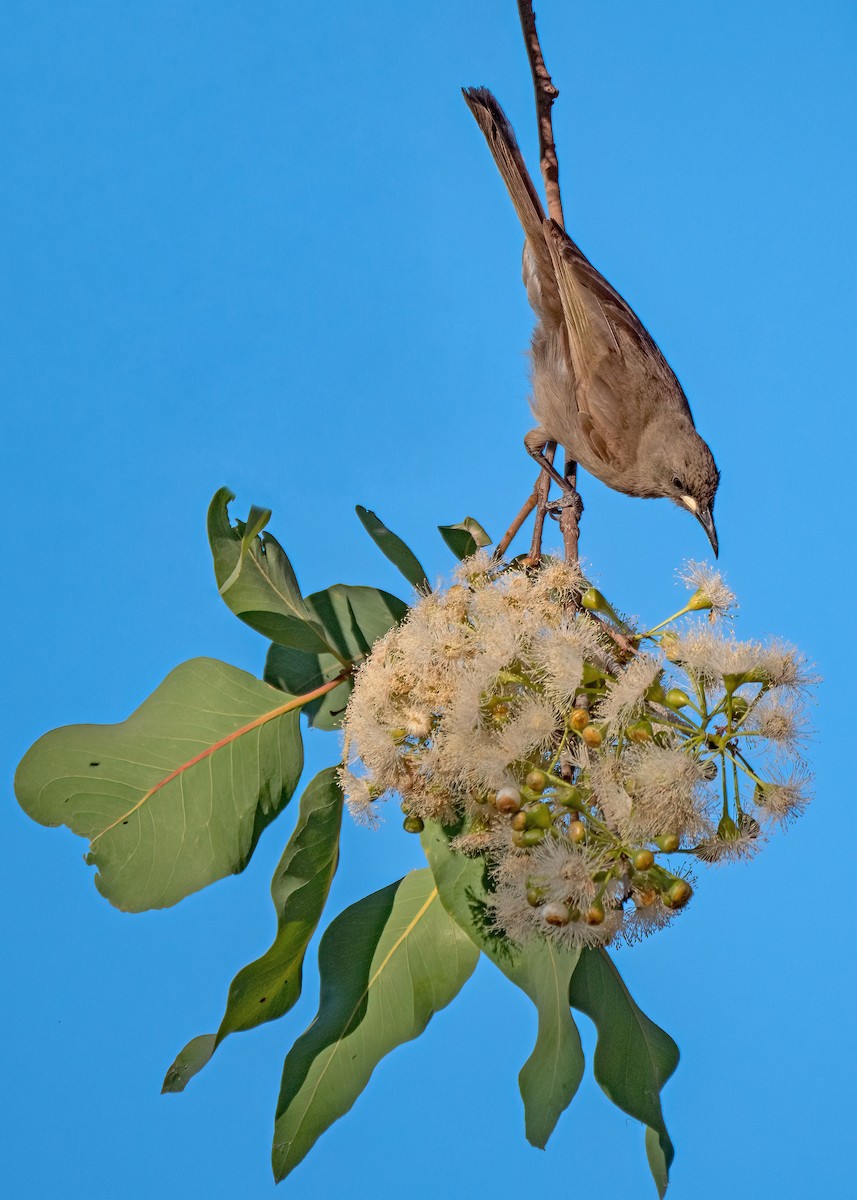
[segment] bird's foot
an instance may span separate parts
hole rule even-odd
[[[570,509],[578,522],[584,510],[583,501],[577,491],[567,491],[559,498],[549,502],[546,506],[546,512],[556,520],[560,521],[563,511]]]

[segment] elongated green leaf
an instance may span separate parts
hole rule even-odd
[[[474,970],[479,954],[444,909],[429,870],[422,869],[350,906],[331,923],[322,940],[319,953],[321,991],[318,1015],[286,1057],[276,1117],[272,1160],[276,1181],[285,1178],[307,1153],[321,1134],[351,1107],[367,1083],[377,1063],[395,1047],[420,1035],[433,1014],[451,1001]]]
[[[272,535],[261,531],[270,517],[270,510],[252,508],[247,523],[238,522],[233,526],[229,519],[228,506],[235,496],[223,487],[212,498],[208,513],[208,533],[218,588],[231,611],[247,624],[273,641],[311,653],[331,652],[321,624],[305,608],[293,569],[283,549]]]
[[[643,1014],[634,1001],[606,950],[584,950],[580,963],[571,980],[570,997],[572,1006],[588,1015],[596,1025],[598,1037],[594,1059],[594,1075],[611,1102],[647,1126],[646,1147],[650,1166],[660,1197],[664,1196],[674,1152],[664,1121],[659,1093],[678,1065],[679,1051],[673,1039]]]
[[[533,942],[524,947],[514,947],[498,936],[487,920],[484,862],[453,852],[441,826],[429,822],[421,838],[444,906],[461,928],[512,982],[522,989],[535,1004],[538,1014],[538,1034],[535,1049],[519,1074],[519,1085],[524,1103],[527,1140],[543,1149],[559,1118],[575,1094],[583,1074],[584,1060],[579,1034],[569,1009],[569,984],[579,960],[580,950],[565,950],[547,941]]]
[[[473,518],[468,516],[462,522],[452,525],[438,527],[442,537],[451,551],[460,561],[475,553],[478,548],[491,544],[491,538],[481,525]]]
[[[238,973],[230,986],[225,1014],[216,1034],[195,1038],[180,1053],[168,1071],[162,1091],[181,1092],[190,1078],[207,1063],[220,1043],[229,1033],[248,1030],[285,1014],[300,997],[304,955],[323,911],[337,864],[343,799],[333,766],[318,773],[303,793],[297,824],[275,872],[271,889],[279,927],[274,941],[266,953]]]
[[[364,657],[373,644],[406,614],[408,605],[390,594],[373,588],[340,584],[306,597],[306,610],[322,624],[329,640],[338,649],[339,657],[328,654],[317,655],[272,644],[267,655],[264,676],[266,681],[290,693],[302,694],[335,677],[341,667],[341,660],[357,661]],[[352,686],[350,679],[342,682],[337,688],[307,705],[305,711],[312,726],[327,730],[339,728]]]
[[[409,547],[380,520],[375,513],[359,505],[355,507],[357,515],[364,527],[383,553],[401,572],[404,576],[415,588],[428,590],[430,586],[424,569]]]
[[[91,841],[86,861],[97,866],[96,885],[113,905],[128,912],[166,907],[220,878],[244,869],[261,833],[291,798],[303,765],[298,711],[288,709],[293,700],[243,671],[212,659],[198,658],[178,666],[127,720],[115,725],[71,725],[46,734],[27,753],[16,772],[15,787],[19,803],[32,818],[47,826],[65,825]]]

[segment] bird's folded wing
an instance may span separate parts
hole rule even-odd
[[[575,381],[575,399],[578,412],[577,421],[582,435],[594,455],[604,463],[619,469],[633,456],[633,440],[628,440],[625,417],[631,397],[622,398],[610,381],[622,375],[623,352],[621,339],[611,317],[612,313],[589,283],[588,277],[581,275],[581,265],[590,266],[563,229],[553,220],[545,220],[543,227],[545,241],[550,251],[553,269],[562,305],[570,361],[569,365]]]

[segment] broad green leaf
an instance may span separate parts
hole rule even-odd
[[[209,507],[207,522],[216,580],[222,597],[233,613],[254,629],[275,642],[313,653],[331,652],[321,624],[305,608],[293,569],[285,553],[273,535],[261,532],[270,517],[270,510],[252,508],[247,522],[231,524],[227,507],[235,495],[224,487],[215,494]]]
[[[383,553],[401,572],[408,581],[416,588],[430,590],[429,582],[423,567],[408,546],[381,521],[374,512],[359,505],[355,507],[357,515],[364,527]]]
[[[286,1056],[276,1116],[272,1158],[275,1180],[285,1179],[329,1126],[352,1107],[379,1061],[395,1047],[420,1035],[432,1016],[452,1000],[474,970],[479,954],[440,903],[431,872],[424,868],[350,906],[332,922],[321,941],[319,956],[321,985],[318,1015]]]
[[[315,655],[272,644],[267,655],[264,676],[266,681],[292,694],[313,690],[336,676],[341,667],[341,658],[359,662],[373,645],[408,612],[407,605],[390,594],[373,588],[339,584],[305,598],[306,610],[322,624],[330,641],[339,650],[339,659],[331,654]],[[327,730],[339,728],[352,687],[351,680],[345,680],[337,688],[307,705],[305,711],[312,726]]]
[[[579,1035],[569,1007],[569,984],[580,958],[580,950],[565,950],[548,941],[535,941],[523,947],[513,946],[487,923],[484,861],[453,852],[442,827],[429,821],[421,839],[443,903],[456,922],[505,975],[531,998],[538,1012],[538,1032],[536,1045],[518,1078],[525,1109],[526,1135],[531,1144],[543,1149],[558,1120],[578,1089],[585,1065]]]
[[[222,877],[244,869],[263,829],[277,816],[293,794],[302,769],[302,749],[296,701],[241,670],[211,659],[198,658],[178,666],[128,719],[116,725],[71,725],[46,734],[29,750],[18,768],[14,785],[20,805],[35,820],[47,826],[65,825],[91,841],[86,861],[99,869],[94,883],[110,902],[126,912],[166,907]]]
[[[583,951],[580,963],[571,980],[570,997],[572,1006],[590,1017],[596,1025],[598,1037],[594,1059],[594,1074],[601,1087],[614,1104],[646,1125],[646,1147],[650,1165],[660,1196],[665,1194],[674,1150],[665,1126],[659,1093],[675,1070],[679,1059],[679,1051],[673,1039],[643,1014],[634,1001],[612,960],[604,949]]]
[[[302,795],[297,824],[274,874],[271,891],[278,922],[276,938],[266,953],[238,973],[230,986],[225,1014],[216,1034],[197,1036],[182,1050],[167,1073],[162,1091],[181,1092],[190,1078],[207,1063],[222,1040],[230,1033],[248,1030],[285,1014],[300,997],[304,956],[324,908],[337,863],[343,799],[336,777],[336,767],[327,767],[314,778]]]
[[[438,527],[440,533],[449,548],[458,559],[462,560],[474,554],[478,549],[491,544],[491,538],[480,524],[474,518],[467,516],[462,522],[452,525]]]

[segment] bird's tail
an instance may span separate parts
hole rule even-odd
[[[555,287],[553,266],[544,235],[545,215],[540,198],[525,164],[512,127],[494,95],[486,88],[462,88],[464,98],[484,135],[496,164],[505,183],[526,236],[535,263],[544,301],[551,299]],[[551,292],[550,298],[544,294],[546,288]]]

